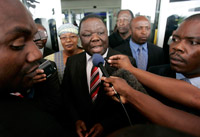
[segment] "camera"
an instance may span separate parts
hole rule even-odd
[[[52,65],[50,61],[48,60],[44,61],[41,65],[40,63],[39,69],[43,69],[45,74],[46,74],[46,76],[47,78],[51,76],[53,73],[54,72],[56,71],[56,67]]]

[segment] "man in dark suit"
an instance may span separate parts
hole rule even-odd
[[[130,26],[130,22],[133,17],[134,19],[134,16],[132,12],[133,11],[126,9],[128,10],[120,10],[117,14],[117,19],[116,24],[115,28],[116,27],[114,31],[109,37],[109,46],[112,48],[114,48],[126,42],[127,41],[129,41],[131,36],[129,35],[131,35]]]
[[[125,84],[123,81],[116,78],[109,78],[110,80],[106,80],[107,78],[101,78],[105,81],[111,83],[120,95],[120,93],[125,97],[124,102],[126,102],[126,98],[129,100],[128,103],[132,102],[133,106],[140,110],[154,123],[179,130],[183,131],[196,136],[200,136],[200,110],[200,105],[199,101],[200,95],[200,45],[199,41],[200,39],[200,14],[195,14],[185,19],[183,22],[182,22],[177,30],[173,33],[172,42],[170,45],[170,66],[163,66],[158,72],[175,78],[177,72],[183,74],[184,81],[188,77],[188,82],[183,81],[172,78],[163,77],[132,67],[127,57],[123,55],[117,55],[110,57],[108,61],[111,65],[116,67],[125,69],[129,71],[136,76],[137,79],[144,85],[151,89],[155,92],[169,100],[173,103],[171,106],[159,102],[160,98],[155,99],[149,96],[144,96],[138,92],[129,88]],[[113,95],[113,90],[105,84],[110,92],[108,95]]]
[[[123,119],[127,120],[125,125],[129,124],[120,105],[110,99],[106,96],[102,86],[100,86],[96,99],[93,100],[89,93],[91,92],[90,85],[90,77],[92,66],[93,66],[91,57],[95,53],[101,54],[104,58],[112,55],[119,54],[119,52],[115,51],[108,47],[108,41],[107,30],[105,25],[100,17],[95,15],[88,15],[81,20],[79,27],[79,33],[83,47],[85,52],[78,54],[68,58],[64,75],[63,81],[61,87],[62,91],[64,94],[64,99],[67,109],[71,115],[72,123],[76,128],[76,135],[83,136],[87,135],[96,137],[97,136],[105,135],[123,126]],[[111,74],[117,68],[113,68],[106,64],[105,67],[109,74]],[[100,78],[102,75],[99,68]]]
[[[34,41],[42,53],[44,58],[46,56],[47,56],[55,52],[56,51],[54,51],[51,49],[47,47],[46,46],[47,39],[48,37],[47,32],[44,26],[40,24],[36,24],[36,25],[38,29],[38,31],[35,35]]]
[[[32,101],[28,100],[21,95],[20,92],[25,90],[33,85],[33,77],[37,74],[36,70],[39,66],[38,61],[42,56],[41,52],[38,49],[33,40],[34,35],[37,31],[31,15],[19,0],[7,0],[5,1],[0,1],[0,42],[0,69],[1,67],[0,76],[0,106],[1,110],[0,119],[0,136],[3,137],[43,137],[49,137],[62,136],[61,126],[57,123],[53,117],[35,107]],[[11,93],[15,92],[15,94]]]
[[[129,61],[126,55],[114,55],[109,58],[108,61],[111,65],[118,68],[122,68],[129,71],[144,85],[151,89],[155,92],[184,107],[184,106],[194,110],[199,114],[197,115],[191,114],[184,110],[177,109],[176,106],[169,106],[148,95],[139,92],[128,85],[125,80],[116,77],[112,77],[108,78],[102,77],[102,80],[104,80],[105,89],[109,92],[106,94],[110,96],[118,101],[115,96],[115,91],[114,93],[113,89],[109,86],[111,82],[115,89],[121,96],[123,103],[132,103],[133,107],[141,111],[143,115],[147,117],[151,121],[156,124],[175,129],[197,136],[200,135],[200,116],[199,112],[200,105],[199,101],[200,95],[200,89],[184,81],[171,78],[163,77],[159,76],[143,70],[133,67]],[[173,46],[178,46],[182,47],[188,43],[190,48],[195,45],[190,45],[188,41],[183,37],[185,32],[192,32],[191,36],[199,36],[198,29],[200,26],[199,20],[194,21],[196,22],[190,23],[185,23],[180,29],[182,28],[184,33],[180,37],[185,39],[175,42]],[[196,49],[193,55],[196,55],[196,59],[192,60],[198,60],[200,56],[198,56],[199,50],[199,45],[194,48]],[[190,24],[193,27],[195,23],[198,27],[193,28],[186,26]],[[177,67],[184,64],[183,62],[177,65]],[[177,36],[180,36],[180,30],[177,34]],[[191,38],[188,33],[188,38]],[[140,136],[144,135],[142,131],[142,135]]]
[[[130,41],[123,44],[115,48],[114,49],[126,55],[131,56],[136,60],[137,67],[144,70],[148,70],[148,68],[152,66],[164,64],[164,56],[162,48],[159,47],[151,43],[147,42],[148,39],[150,35],[150,30],[151,30],[149,21],[146,17],[142,16],[139,16],[132,19],[131,24],[131,37]],[[140,59],[140,52],[142,53],[141,57],[143,60]],[[141,63],[142,61],[144,62],[142,63]],[[142,64],[144,65],[139,65]]]
[[[159,75],[170,77],[186,81],[187,82],[198,88],[200,88],[200,52],[199,43],[197,42],[200,35],[198,35],[198,30],[200,26],[199,22],[200,18],[200,14],[195,14],[195,15],[188,17],[174,33],[173,32],[172,38],[172,42],[170,45],[169,50],[170,64],[151,67],[149,71]],[[150,92],[149,93],[153,96],[163,101],[163,98],[154,94]],[[189,109],[183,108],[185,110],[196,114],[195,111]],[[173,102],[172,105],[174,105]],[[200,115],[199,112],[198,115]]]

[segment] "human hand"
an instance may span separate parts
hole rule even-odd
[[[110,67],[111,66],[118,68],[122,68],[128,70],[133,67],[128,57],[129,56],[123,55],[114,55],[110,57],[109,56],[108,63],[110,63]]]
[[[85,125],[84,121],[81,120],[77,120],[76,123],[76,131],[79,137],[85,137],[89,134],[85,131],[87,131],[86,125]]]
[[[46,74],[44,74],[44,70],[42,69],[37,69],[36,71],[37,75],[33,77],[33,82],[34,84],[37,83],[41,82],[46,80]]]
[[[117,77],[112,76],[108,78],[104,77],[103,77],[100,79],[104,81],[104,83],[103,83],[105,87],[104,86],[104,90],[108,91],[107,92],[106,94],[114,99],[114,100],[119,102],[119,100],[116,96],[116,91],[115,93],[114,88],[120,96],[121,102],[123,103],[127,103],[126,96],[127,96],[127,92],[128,92],[132,89],[124,79]],[[114,85],[111,88],[110,84]]]
[[[90,130],[87,136],[84,137],[86,137],[90,136],[91,137],[97,137],[101,136],[101,135],[103,131],[103,126],[99,123],[98,123],[94,125]]]

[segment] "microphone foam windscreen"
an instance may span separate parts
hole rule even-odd
[[[95,54],[97,53],[93,54],[92,59],[93,65],[97,67],[99,67],[97,66],[101,63],[104,64],[104,58],[99,54]]]
[[[122,69],[118,69],[117,71],[113,72],[112,76],[116,76],[124,79],[124,81],[125,79],[127,83],[133,88],[137,90],[146,94],[147,94],[146,90],[145,89],[142,85],[133,74],[126,70]]]

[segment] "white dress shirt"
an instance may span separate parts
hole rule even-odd
[[[91,70],[93,66],[92,60],[92,56],[90,56],[90,55],[86,53],[86,66],[87,76],[87,80],[89,91],[90,93],[90,82],[91,74]],[[98,68],[100,77],[101,78],[103,74],[102,73],[100,69],[101,68]],[[103,58],[107,57],[108,50],[107,48],[107,51],[104,53]],[[105,67],[105,63],[104,61],[104,65]]]

